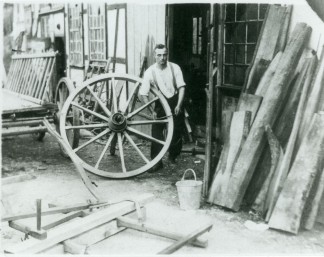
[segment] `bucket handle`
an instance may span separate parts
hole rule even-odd
[[[194,176],[194,179],[197,180],[196,177],[196,175],[193,169],[189,169],[185,170],[185,171],[181,180],[184,180],[185,176],[188,171],[191,171]]]

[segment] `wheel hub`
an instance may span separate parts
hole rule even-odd
[[[121,113],[117,112],[118,113],[114,113],[110,118],[108,123],[109,127],[112,131],[118,132],[122,131],[126,129],[127,124],[125,116]]]

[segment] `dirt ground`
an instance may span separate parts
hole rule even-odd
[[[310,231],[300,231],[297,236],[269,229],[263,229],[262,222],[247,211],[242,211],[235,213],[214,205],[203,203],[199,210],[191,211],[184,211],[179,208],[178,198],[175,183],[180,180],[185,169],[192,168],[196,171],[198,179],[202,181],[204,161],[190,154],[182,154],[176,164],[171,164],[164,160],[164,168],[156,173],[145,173],[133,178],[118,180],[109,179],[89,174],[90,179],[97,185],[98,190],[109,198],[138,195],[144,193],[153,193],[155,197],[154,201],[146,205],[147,213],[147,222],[155,225],[159,225],[169,230],[184,233],[189,233],[209,221],[213,223],[213,229],[202,237],[209,239],[209,244],[207,248],[201,248],[186,246],[180,249],[177,254],[186,255],[190,254],[199,255],[232,255],[236,254],[249,255],[312,255],[324,256],[324,226],[317,223],[314,229]],[[2,176],[5,177],[34,171],[37,177],[33,180],[2,186],[2,199],[7,208],[10,207],[13,213],[20,213],[35,209],[35,199],[41,198],[43,204],[52,203],[63,205],[84,202],[92,197],[83,185],[71,161],[61,155],[58,144],[53,137],[47,134],[42,142],[35,141],[30,135],[2,139]],[[139,232],[126,230],[88,248],[88,254],[105,255],[152,255],[171,244],[170,240]],[[25,235],[8,227],[7,223],[2,223],[1,230],[2,248],[14,244],[18,244]],[[2,214],[8,210],[2,208]]]

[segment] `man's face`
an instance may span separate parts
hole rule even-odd
[[[167,57],[168,53],[166,48],[162,48],[164,49],[155,49],[155,59],[157,64],[163,66],[165,66],[167,61]]]

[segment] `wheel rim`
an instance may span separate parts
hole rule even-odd
[[[62,138],[68,142],[67,131],[73,129],[80,128],[83,132],[87,132],[88,136],[81,139],[78,147],[73,150],[83,167],[93,173],[101,176],[113,178],[124,178],[138,175],[146,171],[151,168],[160,161],[168,149],[172,138],[173,128],[173,120],[171,111],[166,100],[160,92],[152,87],[149,95],[150,101],[146,104],[138,101],[137,94],[142,81],[140,78],[125,74],[104,74],[95,77],[84,82],[71,93],[63,106],[60,121],[60,130]],[[80,126],[73,126],[67,125],[66,121],[68,112],[73,107],[77,109],[81,112]],[[167,133],[165,139],[156,139],[149,134],[153,124],[163,124],[166,128]],[[159,101],[165,113],[164,117],[155,120],[150,116],[149,108],[153,107]],[[156,157],[151,160],[149,151],[151,142],[156,142],[162,146],[162,148]],[[116,149],[117,156],[112,156]]]

